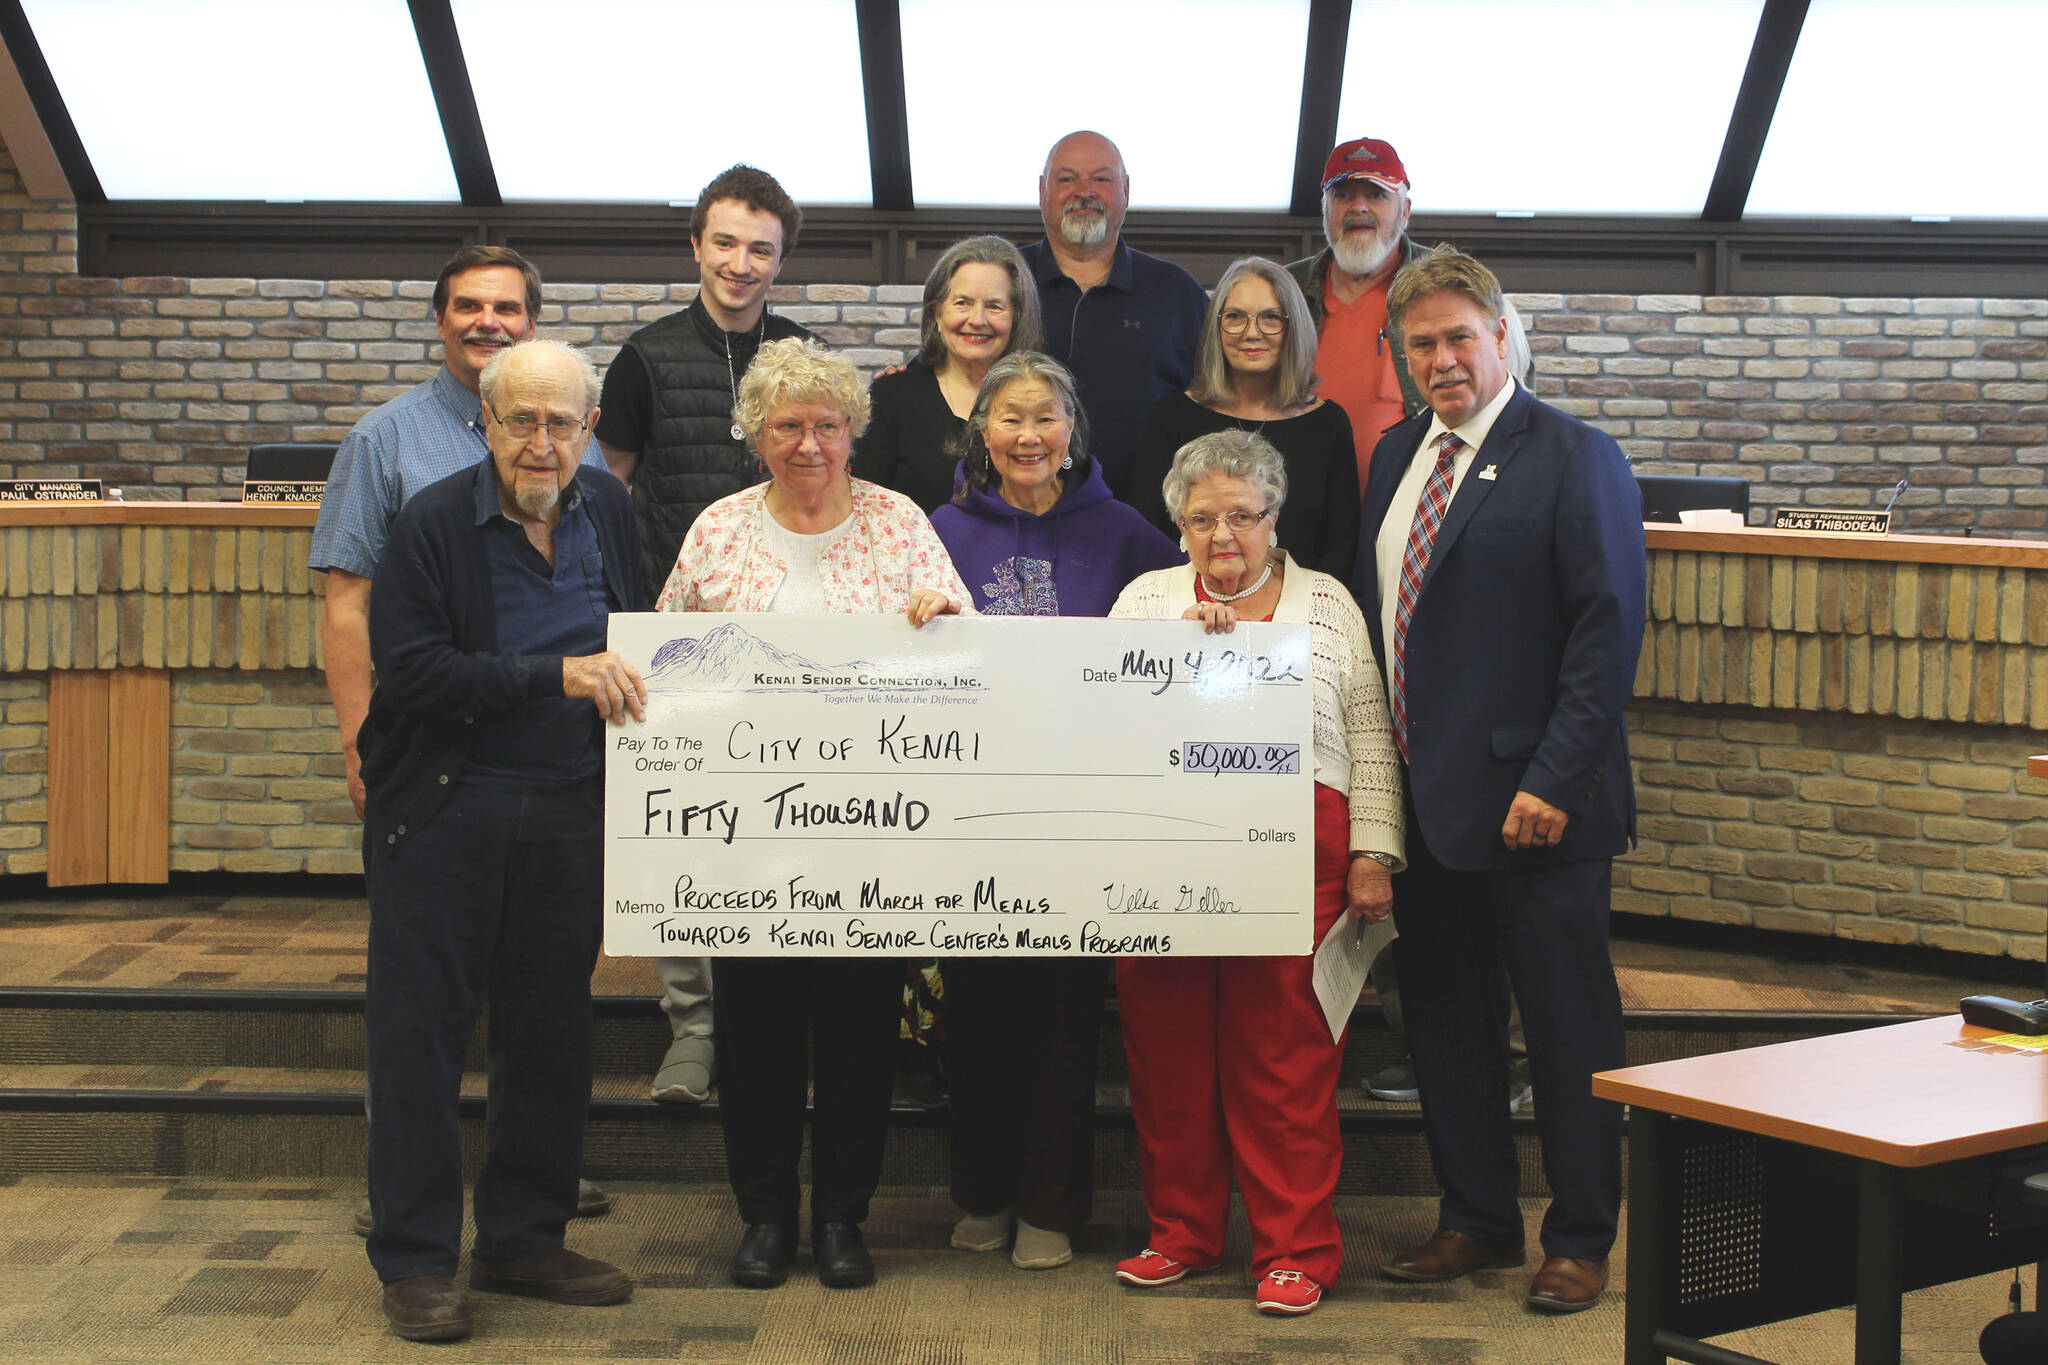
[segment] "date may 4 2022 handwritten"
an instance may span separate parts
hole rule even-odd
[[[615,956],[1301,954],[1311,951],[1313,724],[1309,631],[1301,625],[1242,624],[1230,635],[1205,635],[1196,623],[944,616],[915,631],[900,616],[615,614],[609,643],[640,669],[649,691],[645,722],[606,728],[606,951]]]

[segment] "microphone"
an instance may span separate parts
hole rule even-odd
[[[1893,509],[1899,498],[1908,487],[1908,477],[1902,477],[1893,489],[1891,497],[1883,510],[1888,515]]]

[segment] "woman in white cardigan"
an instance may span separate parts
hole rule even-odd
[[[1343,1045],[1331,1039],[1314,994],[1309,957],[1213,958],[1120,959],[1116,978],[1151,1238],[1145,1249],[1116,1268],[1124,1283],[1151,1288],[1218,1265],[1223,1250],[1233,1175],[1251,1221],[1256,1308],[1272,1315],[1309,1313],[1338,1274],[1342,1248],[1332,1203],[1341,1161],[1336,1094]],[[1311,627],[1314,693],[1316,942],[1345,914],[1375,922],[1392,910],[1391,874],[1403,865],[1403,823],[1398,764],[1379,671],[1359,609],[1343,583],[1290,561],[1274,543],[1273,524],[1287,491],[1280,453],[1255,433],[1232,430],[1199,437],[1179,450],[1164,483],[1165,503],[1182,530],[1190,564],[1147,574],[1130,583],[1111,611],[1112,617],[1200,620],[1211,633],[1230,631],[1238,620],[1301,622]]]

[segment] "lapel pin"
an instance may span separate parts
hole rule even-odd
[[[1478,476],[1481,480],[1493,481],[1497,479],[1498,473],[1498,464],[1489,464],[1482,469]]]

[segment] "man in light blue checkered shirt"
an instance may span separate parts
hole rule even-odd
[[[494,355],[532,336],[541,303],[542,278],[528,260],[510,248],[483,246],[459,250],[441,270],[433,293],[433,311],[443,350],[443,365],[432,378],[364,415],[339,447],[322,501],[309,557],[309,567],[326,575],[321,632],[326,678],[342,738],[348,789],[358,818],[363,815],[365,797],[356,740],[368,708],[372,688],[368,620],[371,580],[393,524],[404,502],[434,482],[473,465],[490,455],[481,419],[479,375]],[[579,1181],[578,1217],[608,1211],[609,1197],[589,1181]],[[601,450],[593,438],[581,462],[604,470]],[[369,1203],[365,1199],[355,1215],[356,1231],[369,1234]]]

